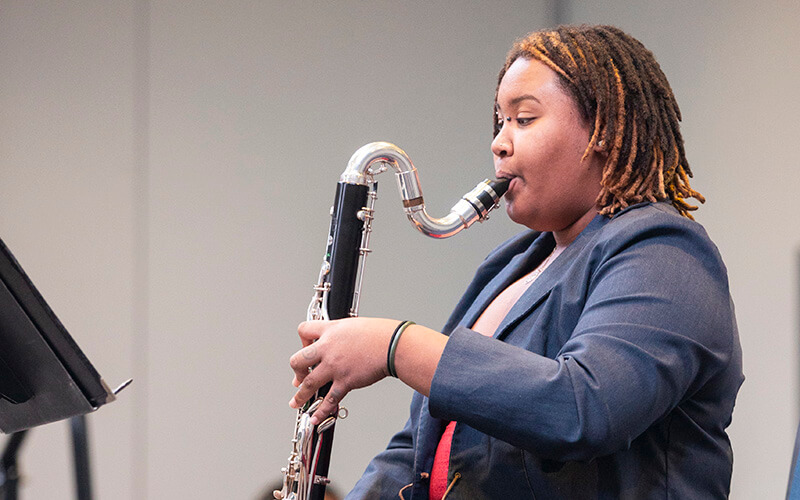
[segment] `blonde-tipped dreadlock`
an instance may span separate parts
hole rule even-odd
[[[630,205],[644,201],[670,200],[682,215],[692,218],[689,212],[698,208],[687,203],[686,199],[692,197],[702,203],[706,199],[690,187],[689,180],[692,174],[685,156],[683,141],[679,127],[680,111],[670,86],[652,53],[637,40],[613,26],[577,26],[561,26],[551,31],[535,32],[514,44],[498,77],[498,85],[513,62],[520,57],[539,60],[558,74],[564,87],[571,93],[586,120],[593,125],[593,132],[584,159],[597,144],[601,144],[608,155],[601,181],[601,191],[597,200],[601,214],[611,215]],[[495,136],[500,130],[495,118]]]

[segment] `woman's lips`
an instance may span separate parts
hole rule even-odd
[[[507,196],[512,193],[515,189],[515,188],[519,181],[518,180],[517,176],[508,175],[504,175],[503,178],[506,178],[510,180],[506,195]]]

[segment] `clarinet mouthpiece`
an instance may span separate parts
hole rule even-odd
[[[489,181],[488,185],[490,186],[495,193],[499,199],[505,194],[508,189],[509,184],[511,179],[505,178],[500,178],[495,180]]]

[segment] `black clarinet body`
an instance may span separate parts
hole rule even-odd
[[[330,258],[330,289],[328,293],[327,306],[328,319],[340,319],[351,316],[353,301],[355,293],[360,251],[365,223],[363,214],[367,206],[368,186],[340,182],[337,186],[331,222],[329,244],[326,249],[326,258]]]
[[[325,258],[329,260],[329,289],[326,307],[328,319],[334,320],[354,316],[353,305],[361,246],[365,222],[363,215],[359,217],[367,206],[368,186],[339,182],[337,186]],[[313,475],[324,479],[315,481],[311,487],[310,500],[324,500],[333,441],[335,424],[331,424],[329,428],[320,434],[314,433],[312,439],[318,439],[319,456]],[[332,385],[328,383],[318,390],[315,399],[323,399]]]

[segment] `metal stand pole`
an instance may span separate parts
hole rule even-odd
[[[72,433],[76,487],[77,500],[92,500],[90,469],[87,425],[85,415],[81,415],[70,419]]]
[[[76,485],[76,500],[92,500],[87,425],[85,415],[70,418],[73,446],[73,450]],[[18,470],[17,455],[24,439],[29,431],[25,430],[11,434],[7,441],[6,446],[0,458],[0,500],[18,500],[18,492],[20,475]]]
[[[0,464],[2,477],[0,479],[0,490],[3,500],[17,500],[18,494],[19,472],[17,466],[17,455],[21,446],[27,431],[19,431],[11,435],[7,441],[6,447],[0,459]]]

